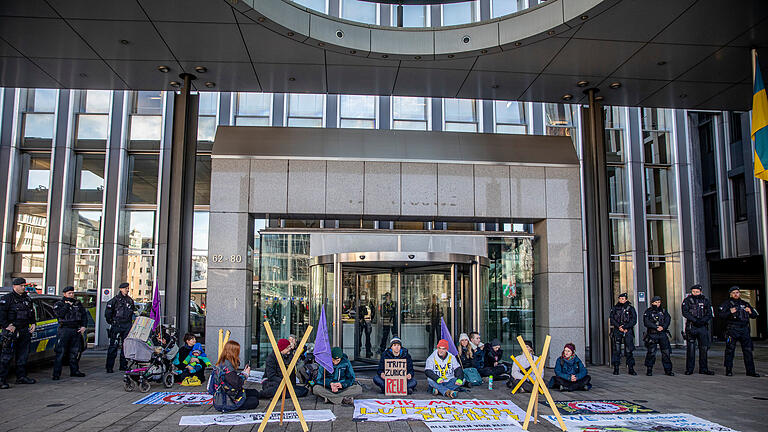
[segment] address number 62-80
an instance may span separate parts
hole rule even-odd
[[[215,254],[211,256],[212,262],[217,263],[225,262],[240,263],[242,262],[242,256],[240,255],[230,255],[228,260],[224,255],[219,254]]]

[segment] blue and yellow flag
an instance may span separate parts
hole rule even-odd
[[[754,173],[755,177],[768,181],[768,170],[765,169],[768,164],[768,98],[762,77],[760,68],[755,53],[754,70],[753,96],[752,117],[752,127],[751,134],[752,138],[755,142],[755,150]]]

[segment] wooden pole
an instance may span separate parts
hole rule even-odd
[[[559,423],[561,430],[566,431],[568,430],[547,387],[543,379],[543,370],[546,360],[543,360],[540,367],[534,367],[533,370],[536,376],[536,380],[527,411],[523,429],[527,431],[527,429],[532,411],[534,399],[538,396],[538,390],[540,386],[543,390],[546,398]],[[525,347],[524,339],[518,335],[517,339],[529,364],[533,364],[534,363],[530,354]],[[546,359],[551,341],[551,336],[547,335],[541,357]]]
[[[286,389],[284,388],[282,392],[281,404],[280,419],[280,423],[282,426],[283,420],[285,403],[285,399]]]

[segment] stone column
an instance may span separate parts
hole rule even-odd
[[[218,351],[218,329],[231,330],[230,339],[241,344],[241,364],[251,358],[251,316],[253,300],[253,266],[252,262],[253,242],[253,221],[248,212],[250,161],[246,159],[219,159],[214,156],[212,160],[211,181],[211,209],[209,222],[208,279],[206,330],[206,348],[213,359]]]
[[[18,116],[15,117],[17,101],[17,89],[0,89],[0,172],[5,173],[0,180],[0,222],[1,220],[0,230],[3,234],[0,243],[0,286],[11,286],[11,274],[13,270],[13,256],[12,252],[15,216],[15,207],[18,196],[19,183],[18,150],[14,142],[14,135],[18,127]]]

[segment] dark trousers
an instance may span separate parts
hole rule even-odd
[[[356,352],[356,356],[359,356],[361,350],[363,346],[363,336],[365,336],[365,344],[366,356],[371,353],[371,339],[372,327],[370,322],[363,320],[359,320],[358,323],[358,344]]]
[[[175,382],[179,383],[183,382],[184,378],[195,376],[204,384],[206,383],[205,371],[204,369],[197,371],[191,372],[185,367],[180,374],[175,376]]]
[[[259,392],[259,397],[264,399],[273,397],[279,387],[279,382],[277,386],[270,386],[263,388],[263,390]],[[306,396],[308,393],[308,389],[303,386],[298,386],[294,384],[293,387],[297,397],[300,398]],[[289,395],[287,388],[286,387],[286,396],[288,399]]]
[[[690,326],[689,327],[686,332],[687,343],[686,350],[686,371],[693,372],[695,365],[696,349],[698,346],[699,358],[699,372],[704,372],[708,371],[708,351],[710,347],[710,335],[707,326],[700,327]]]
[[[428,344],[429,349],[434,349],[437,340],[438,342],[441,338],[441,324],[438,318],[438,321],[432,322],[429,328],[429,346]]]
[[[746,371],[749,374],[755,374],[755,367],[753,357],[753,343],[750,336],[749,327],[733,327],[726,330],[726,335],[725,366],[727,370],[731,370],[733,366],[733,362],[736,348],[736,344],[738,341],[741,345]]]
[[[479,374],[483,377],[493,376],[495,380],[503,380],[502,374],[506,374],[506,368],[501,364],[494,367],[485,367],[478,370]]]
[[[255,389],[245,389],[245,393],[246,399],[242,406],[233,411],[242,411],[256,409],[259,404],[259,398],[260,392]]]
[[[65,357],[69,359],[70,376],[79,372],[79,356],[82,340],[80,333],[76,329],[59,327],[57,335],[57,343],[55,349],[56,357],[54,362],[53,373],[54,377],[61,377],[63,362]]]
[[[634,347],[634,335],[632,331],[624,333],[615,328],[611,334],[612,345],[611,364],[616,367],[620,366],[622,355],[625,357],[626,365],[631,368],[635,366],[635,360],[633,355]]]
[[[385,380],[379,375],[373,375],[373,383],[381,389],[382,393],[385,393]],[[409,391],[413,391],[417,385],[417,382],[415,378],[411,378],[411,379],[407,381],[407,388]]]
[[[591,378],[588,374],[582,378],[576,381],[572,381],[558,376],[553,376],[548,383],[548,387],[554,389],[561,389],[565,391],[588,390],[588,387],[590,387]]]
[[[665,372],[671,371],[673,366],[670,358],[671,352],[671,347],[669,339],[666,333],[649,334],[649,342],[646,343],[647,353],[645,359],[645,366],[650,369],[652,369],[655,363],[657,349],[661,351],[662,357],[662,364]]]
[[[109,336],[110,340],[106,360],[106,370],[113,370],[116,357],[119,349],[120,353],[120,370],[128,369],[127,360],[124,356],[122,343],[130,331],[130,323],[126,325],[120,325],[116,324],[111,327],[109,331]]]
[[[382,333],[380,343],[380,350],[382,353],[386,350],[388,346],[390,332],[393,338],[396,336],[396,326],[391,320],[389,325],[385,324],[382,327]]]
[[[29,353],[29,348],[31,339],[31,335],[27,328],[17,329],[16,334],[19,336],[14,339],[12,344],[7,345],[0,353],[0,382],[6,382],[10,367],[11,362],[15,357],[16,377],[19,378],[26,377],[26,365]]]

